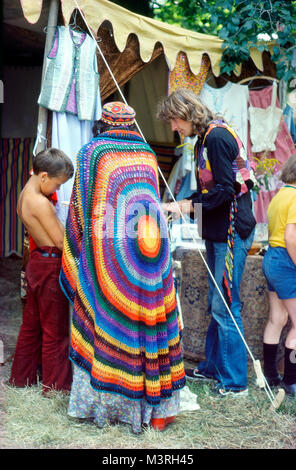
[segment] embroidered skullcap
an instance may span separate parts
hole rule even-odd
[[[101,120],[106,123],[113,126],[122,126],[120,125],[128,126],[134,124],[134,120],[136,114],[133,108],[129,106],[122,102],[111,102],[105,104],[102,109],[102,115]]]

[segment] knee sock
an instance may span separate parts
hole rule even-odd
[[[288,385],[291,385],[296,383],[296,354],[294,349],[290,349],[285,347],[284,368],[284,373],[283,382]]]
[[[277,367],[277,363],[276,359],[277,359],[278,344],[271,344],[263,343],[263,350],[264,370],[264,374],[266,377],[273,378],[277,378],[278,374]]]

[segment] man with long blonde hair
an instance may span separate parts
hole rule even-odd
[[[158,109],[158,118],[170,122],[172,129],[185,137],[198,135],[195,151],[198,190],[190,198],[162,205],[164,209],[178,214],[193,213],[195,203],[202,204],[202,237],[205,241],[208,265],[230,308],[237,325],[243,335],[243,326],[241,318],[241,305],[239,290],[247,254],[252,244],[256,222],[253,214],[250,190],[253,186],[254,176],[249,164],[245,150],[239,137],[223,119],[218,119],[192,90],[180,88],[163,100]],[[247,385],[247,356],[244,344],[219,292],[209,275],[208,311],[212,316],[206,339],[206,359],[195,369],[186,371],[187,378],[194,380],[214,379],[218,382],[217,389],[220,395],[246,396],[248,392]]]

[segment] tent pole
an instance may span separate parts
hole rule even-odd
[[[41,83],[41,87],[42,84],[46,67],[46,59],[51,47],[53,40],[58,17],[60,1],[58,0],[51,0],[50,2],[47,29],[45,45],[43,61]],[[41,106],[39,106],[38,115],[37,138],[34,154],[36,154],[45,148],[46,148],[46,137],[48,114],[48,110]]]

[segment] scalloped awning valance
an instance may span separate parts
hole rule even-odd
[[[213,73],[219,77],[220,71],[219,63],[222,55],[222,40],[215,36],[198,33],[137,14],[107,0],[76,0],[84,15],[89,26],[96,35],[101,24],[107,20],[112,24],[115,43],[121,52],[125,49],[128,37],[132,32],[138,37],[140,49],[140,55],[143,62],[148,62],[151,58],[156,43],[161,42],[170,70],[174,68],[177,57],[179,51],[184,51],[187,56],[191,70],[195,75],[199,72],[202,56],[205,52],[210,58]],[[22,7],[25,18],[31,23],[36,23],[40,16],[42,8],[42,0],[21,0]],[[65,25],[67,26],[73,12],[77,7],[75,0],[60,0]],[[262,53],[255,48],[250,51],[252,59],[258,69],[263,71]],[[240,75],[241,67],[236,68],[236,74]]]

